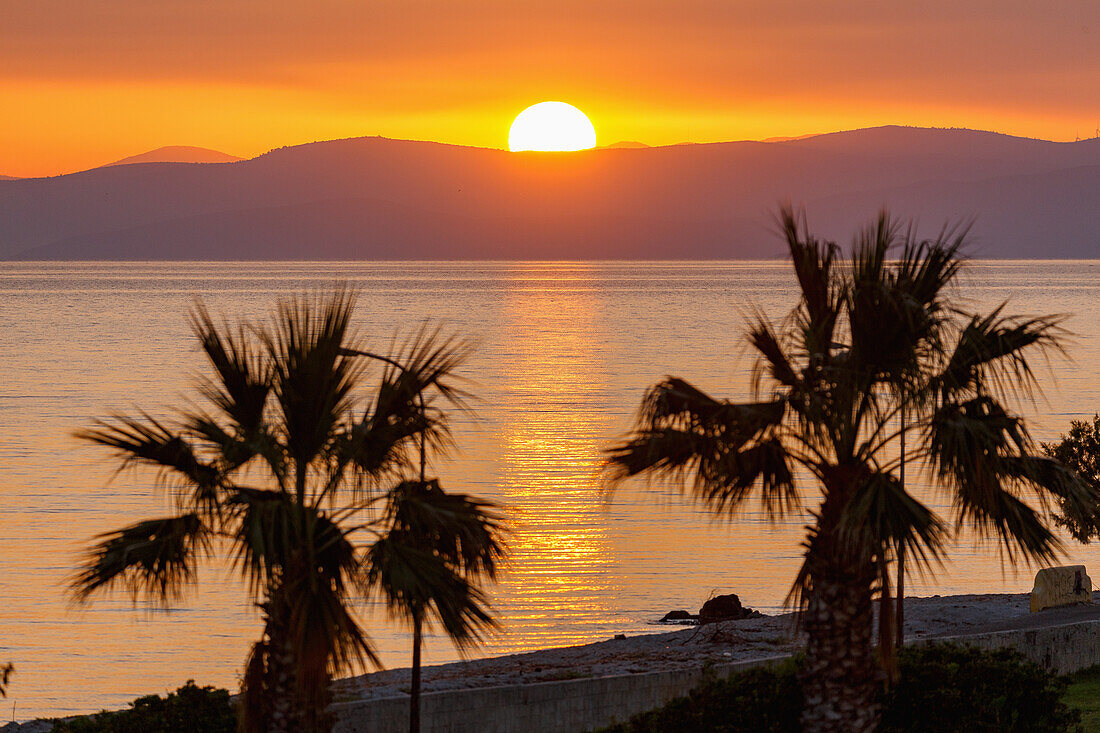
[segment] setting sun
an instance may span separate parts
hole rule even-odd
[[[593,148],[596,144],[596,134],[592,123],[582,111],[566,102],[546,101],[527,108],[514,119],[509,132],[509,150],[514,151],[573,151]]]

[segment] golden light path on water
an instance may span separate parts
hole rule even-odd
[[[546,289],[509,293],[503,306],[507,340],[515,346],[511,367],[501,388],[530,408],[520,413],[500,436],[503,465],[502,499],[514,523],[509,574],[518,581],[498,603],[508,614],[510,629],[520,637],[505,646],[508,650],[529,648],[523,637],[541,639],[557,647],[585,640],[584,626],[570,623],[571,617],[586,615],[612,621],[615,613],[606,605],[612,549],[601,504],[598,472],[601,464],[602,437],[610,432],[607,417],[591,407],[605,388],[606,365],[602,363],[598,317],[593,299],[582,293],[565,294]]]
[[[96,534],[169,511],[171,500],[147,473],[115,473],[103,452],[76,442],[71,434],[97,418],[142,407],[157,412],[188,399],[202,364],[184,315],[196,296],[227,318],[261,319],[279,296],[345,281],[362,292],[356,322],[366,340],[384,350],[396,328],[406,334],[428,318],[478,342],[464,373],[475,396],[477,417],[456,422],[457,454],[433,466],[445,486],[504,504],[513,525],[511,563],[491,597],[502,627],[476,654],[488,655],[665,630],[651,622],[673,608],[695,609],[712,591],[737,592],[749,606],[777,612],[797,568],[803,518],[798,515],[772,527],[754,504],[745,507],[731,524],[661,486],[627,485],[605,504],[597,474],[602,451],[628,428],[645,388],[667,374],[682,375],[717,396],[744,398],[751,364],[741,336],[753,307],[780,318],[795,300],[789,264],[774,262],[629,263],[0,263],[0,490],[0,659],[18,665],[11,695],[19,718],[119,707],[141,694],[167,692],[190,679],[235,688],[248,646],[260,632],[257,615],[242,586],[224,564],[201,569],[199,587],[163,615],[122,595],[76,609],[66,592],[82,550]],[[1049,440],[1100,408],[1100,262],[976,262],[967,267],[961,296],[985,312],[1010,299],[1010,312],[1069,315],[1071,361],[1056,360],[1038,372],[1049,398],[1028,409],[1038,439]],[[1002,566],[996,549],[963,532],[937,576],[911,580],[912,593],[1017,592],[1030,588],[1032,570]],[[369,601],[364,618],[381,658],[389,668],[408,665],[408,634]],[[1100,545],[1069,545],[1067,560],[1100,568]],[[429,663],[457,658],[449,642],[432,634],[425,650]],[[939,511],[949,511],[949,499],[916,486]]]

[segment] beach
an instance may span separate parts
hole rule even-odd
[[[788,655],[797,651],[804,643],[792,613],[697,626],[670,627],[668,632],[631,636],[588,644],[425,667],[423,673],[423,692],[524,684],[696,667],[711,663],[748,661]],[[1094,605],[1066,607],[1030,614],[1028,593],[935,596],[907,598],[905,605],[905,633],[907,641],[1067,624],[1100,618],[1100,594],[1094,593]],[[404,667],[338,681],[336,699],[340,702],[407,695],[410,671]]]
[[[431,692],[507,686],[701,667],[710,664],[738,662],[783,657],[798,651],[803,643],[793,612],[703,625],[671,625],[654,622],[654,628],[668,626],[669,631],[616,638],[594,643],[429,666],[423,668],[423,692]],[[906,642],[1013,630],[1056,626],[1100,619],[1100,591],[1096,591],[1091,605],[1063,607],[1030,614],[1028,594],[970,594],[906,598]],[[395,668],[336,681],[333,701],[340,703],[407,696],[410,676],[409,668]],[[0,733],[46,733],[53,726],[44,719],[0,726]]]

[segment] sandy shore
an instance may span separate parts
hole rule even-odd
[[[792,653],[803,643],[793,624],[793,615],[787,614],[702,626],[672,627],[669,632],[628,637],[575,646],[427,667],[423,671],[423,691],[432,691],[539,682],[700,666],[706,662],[725,662],[757,659]],[[1035,614],[1029,613],[1029,594],[989,594],[908,598],[906,605],[906,634],[909,639],[950,636],[1068,623],[1088,619],[1100,619],[1100,605],[1054,609]],[[337,700],[389,697],[408,693],[409,669],[394,669],[340,681]],[[1100,592],[1094,595],[1094,604],[1100,604]]]

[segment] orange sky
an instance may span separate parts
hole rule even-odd
[[[369,134],[506,148],[510,119],[529,104],[549,99],[571,102],[590,115],[602,144],[631,139],[653,144],[761,138],[887,124],[969,127],[1058,140],[1092,136],[1100,118],[1100,3],[1095,0],[623,0],[313,0],[304,3],[274,0],[0,0],[0,174],[49,175],[87,168],[163,145],[197,145],[248,157],[282,145]]]

